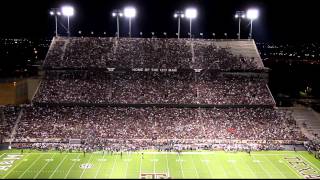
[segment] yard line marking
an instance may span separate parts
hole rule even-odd
[[[127,178],[128,165],[130,161],[125,161],[126,163],[125,177],[126,180]],[[130,158],[131,160],[131,156],[130,154]]]
[[[180,154],[178,154],[179,158],[180,165],[180,169],[182,173],[182,178],[184,178],[184,175],[182,166],[182,162],[180,156]]]
[[[91,161],[93,154],[91,152],[91,155],[89,159],[86,164],[87,164]],[[86,168],[82,171],[82,175],[81,173],[80,179],[82,179],[82,177],[87,168]]]
[[[49,177],[49,179],[51,179],[53,175],[61,165],[67,157],[69,154],[68,154],[63,158],[62,162],[61,160],[60,162],[53,172]]]
[[[22,176],[35,164],[43,155],[44,154],[40,155],[28,168],[22,173],[24,174],[22,174],[17,178],[20,179],[21,179]]]
[[[140,176],[141,176],[142,162],[142,156],[140,156],[140,166],[139,178],[142,178]]]
[[[287,178],[274,164],[269,158],[265,157],[262,157],[266,159],[270,162],[271,166],[275,168],[280,174],[283,178]]]
[[[318,170],[318,173],[320,173],[320,172],[319,168],[312,163],[301,155],[299,153],[299,156],[303,158],[305,160],[312,166]]]
[[[36,175],[36,176],[33,177],[33,179],[36,179],[43,169],[48,165],[50,161],[47,161],[45,165],[40,169]],[[49,158],[53,158],[56,154],[54,154]]]
[[[103,162],[104,161],[100,161],[100,163],[99,167],[95,176],[95,180],[96,179],[99,172],[100,172],[101,166]],[[105,155],[104,153],[102,159],[104,159]]]
[[[208,163],[205,163],[210,175],[210,178],[214,178],[213,177],[211,170],[208,165]],[[201,160],[203,159],[201,158],[200,158]],[[202,156],[204,156],[203,154]]]
[[[2,177],[2,179],[5,179],[6,175],[7,176],[16,168],[23,162],[25,161],[21,161],[23,160],[21,158],[20,162],[16,163],[18,164],[16,165],[7,172],[5,176]],[[28,153],[26,157],[30,155]],[[24,158],[25,158],[25,157],[24,156]]]
[[[270,179],[271,178],[269,174],[268,172],[267,174],[267,172],[263,166],[262,167],[261,163],[257,163],[268,177]],[[254,159],[255,159],[255,158],[254,157]]]
[[[195,170],[197,177],[200,178],[200,177],[197,170],[195,165],[194,164],[193,156],[191,154],[192,165]]]
[[[166,153],[166,157],[167,171],[168,177],[170,177],[169,167],[168,158],[167,156],[169,155]]]
[[[223,172],[226,177],[226,178],[230,178],[229,177],[225,169],[224,164],[222,159],[221,163],[222,165],[221,166],[223,170]],[[224,157],[223,156],[223,158],[224,158]]]
[[[67,173],[64,178],[65,180],[66,178],[75,164],[77,162],[75,161],[74,160],[73,164],[69,169]],[[79,152],[79,156],[78,154],[77,159],[79,158],[80,154]]]
[[[113,171],[116,163],[117,163],[116,158],[117,160],[117,156],[115,156],[115,157],[111,171],[109,175],[108,179],[112,179],[110,178]]]
[[[153,163],[154,164],[153,168],[153,172],[155,175],[155,164],[156,162],[154,159]],[[155,155],[153,153],[153,160],[154,158],[155,160]]]
[[[7,153],[4,153],[0,155],[0,158],[4,155]]]
[[[228,160],[226,161],[231,162],[231,166],[232,166],[234,170],[235,168],[235,171],[239,177],[243,179],[244,178],[240,172],[239,174],[239,171],[236,165],[235,166],[235,162],[238,162],[235,160],[231,159],[230,160],[228,156],[227,158]]]
[[[241,159],[243,159],[244,164],[247,166],[250,171],[252,175],[254,175],[255,178],[259,178],[257,176],[252,169],[241,155]]]

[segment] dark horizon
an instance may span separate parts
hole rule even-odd
[[[145,37],[151,37],[151,32],[156,32],[156,36],[163,37],[162,33],[167,32],[169,37],[174,37],[177,30],[177,21],[173,16],[174,10],[183,10],[187,7],[192,6],[198,8],[198,16],[193,22],[193,26],[192,30],[196,37],[200,37],[199,33],[202,32],[205,38],[212,38],[212,32],[216,32],[216,38],[225,38],[223,34],[228,32],[228,39],[237,39],[236,35],[238,30],[238,22],[234,17],[235,11],[240,10],[245,10],[251,7],[257,7],[260,11],[259,18],[253,22],[253,36],[256,41],[316,41],[320,39],[319,36],[320,29],[316,24],[318,20],[316,1],[307,0],[305,1],[284,1],[278,2],[274,0],[223,0],[217,1],[201,0],[197,1],[193,0],[182,1],[156,0],[149,1],[137,0],[122,0],[114,2],[109,1],[61,0],[31,0],[25,1],[17,0],[1,1],[3,9],[0,13],[1,17],[9,17],[3,19],[0,31],[0,37],[15,37],[40,38],[51,37],[54,35],[55,23],[54,18],[49,15],[50,8],[59,7],[66,4],[74,5],[75,11],[75,16],[70,18],[71,35],[78,35],[78,30],[82,31],[84,35],[90,35],[90,31],[94,31],[95,36],[103,36],[103,32],[107,32],[106,36],[114,36],[116,29],[116,21],[111,15],[112,10],[117,9],[121,9],[128,5],[136,6],[137,12],[137,16],[132,22],[133,37],[139,37],[139,32],[142,31]],[[248,37],[250,26],[249,20],[243,20],[241,26],[241,38],[245,39]],[[121,36],[126,36],[128,29],[128,20],[123,17],[120,21],[120,32]],[[182,19],[181,26],[181,36],[186,37],[189,30],[189,21]],[[65,35],[65,30],[59,24],[59,31],[61,35]],[[66,17],[59,18],[60,23],[66,25]]]

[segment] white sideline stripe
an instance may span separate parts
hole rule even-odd
[[[81,176],[80,174],[80,179],[82,179],[82,177],[87,168],[83,168],[85,169],[83,170]],[[91,160],[93,155],[92,153],[89,159],[86,164],[88,164]]]
[[[21,178],[35,163],[44,155],[40,155],[27,169],[18,177],[18,179],[22,179]]]
[[[21,161],[15,166],[10,170],[8,171],[6,175],[2,177],[2,179],[6,179],[4,178],[7,176],[16,168],[23,162],[24,162],[21,158]],[[26,158],[28,156],[27,154]],[[24,156],[24,158],[25,158],[25,157]]]
[[[49,163],[51,161],[47,161],[45,165],[40,169],[36,175],[36,176],[33,177],[33,179],[36,179],[38,176],[42,171]],[[50,158],[51,159],[57,154],[53,154]]]
[[[100,161],[100,163],[99,167],[95,176],[95,180],[96,179],[98,174],[99,174],[102,164],[104,161]],[[102,159],[104,159],[105,155],[104,153]]]
[[[74,160],[73,164],[69,169],[67,173],[64,178],[65,180],[66,178],[75,164],[77,162],[75,161]],[[78,154],[77,159],[79,158],[80,154],[79,152],[79,156]]]
[[[54,175],[57,170],[65,160],[66,159],[68,155],[68,153],[66,157],[65,155],[62,161],[60,161],[60,162],[53,172],[49,177],[48,179],[51,179],[53,175],[53,173]]]

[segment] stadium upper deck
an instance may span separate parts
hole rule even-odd
[[[44,63],[44,68],[51,69],[71,68],[76,69],[101,68],[121,68],[128,69],[147,68],[170,69],[212,69],[224,71],[251,71],[264,70],[265,68],[253,40],[236,40],[232,41],[228,40],[184,39],[141,38],[122,38],[118,39],[112,37],[108,38],[86,37],[58,37],[53,39]]]

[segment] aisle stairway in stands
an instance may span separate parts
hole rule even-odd
[[[303,133],[311,140],[315,138],[319,138],[320,136],[320,115],[312,109],[311,108],[303,107],[294,107],[293,110],[293,114],[298,126],[301,127]]]

